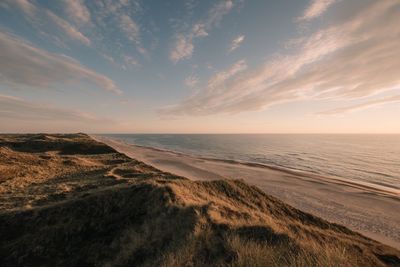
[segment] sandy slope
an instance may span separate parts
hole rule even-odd
[[[99,136],[94,137],[111,146],[122,153],[156,167],[162,170],[197,180],[209,180],[225,178],[241,179],[260,188],[265,192],[272,195],[297,208],[311,213],[333,222],[339,223],[379,241],[395,247],[400,248],[400,212],[394,212],[400,210],[400,197],[398,192],[389,192],[360,185],[349,183],[342,180],[324,178],[309,174],[294,173],[261,166],[241,164],[227,161],[222,161],[199,158],[187,155],[143,147],[130,145],[122,142]]]

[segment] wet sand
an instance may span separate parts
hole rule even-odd
[[[387,191],[341,180],[303,173],[288,171],[257,164],[247,164],[226,160],[218,160],[201,158],[183,154],[146,147],[136,146],[106,137],[98,136],[91,136],[132,158],[142,161],[164,171],[196,180],[231,179],[242,179],[246,182],[257,186],[267,193],[272,195],[297,208],[336,223],[342,224],[371,238],[400,249],[400,199],[400,194],[396,191]]]

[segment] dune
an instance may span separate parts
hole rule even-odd
[[[400,213],[392,211],[400,209],[400,190],[378,187],[354,182],[336,177],[325,177],[311,173],[300,172],[258,164],[226,160],[205,158],[169,151],[129,144],[122,141],[102,136],[93,136],[98,140],[131,157],[162,170],[186,177],[193,180],[242,179],[247,183],[258,187],[268,194],[276,197],[290,205],[333,222],[341,224],[376,240],[400,249]]]
[[[249,185],[242,180],[225,179],[215,180],[190,180],[182,176],[159,170],[137,159],[133,159],[109,146],[95,140],[84,134],[62,135],[0,135],[0,266],[7,266],[400,266],[400,251],[344,227],[299,210],[266,193],[257,187]]]

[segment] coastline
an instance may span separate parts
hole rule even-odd
[[[0,170],[1,176],[0,193],[0,261],[2,266],[215,266],[395,266],[400,264],[400,250],[357,233],[342,225],[336,224],[295,208],[243,180],[217,179],[193,180],[161,170],[119,152],[107,144],[98,141],[83,133],[71,134],[44,134],[0,135]],[[201,176],[210,175],[221,168],[227,166],[236,171],[240,169],[233,164],[197,159],[208,167],[187,165],[193,158],[172,159],[178,155],[170,153],[163,164]],[[136,147],[119,144],[128,151]],[[138,155],[150,156],[142,149]],[[244,173],[251,173],[251,169],[244,169]]]
[[[299,209],[313,214],[333,222],[344,225],[371,238],[400,249],[400,215],[392,212],[400,207],[400,199],[397,190],[390,191],[344,180],[324,177],[317,175],[272,167],[255,163],[246,163],[230,160],[203,158],[176,152],[128,144],[122,141],[99,135],[92,135],[91,137],[112,147],[118,151],[130,157],[141,161],[164,171],[195,180],[242,179],[246,182],[260,188],[264,191]]]

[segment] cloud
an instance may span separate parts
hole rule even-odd
[[[123,93],[116,86],[112,80],[107,77],[92,70],[82,65],[77,61],[69,57],[50,53],[35,47],[21,39],[11,35],[0,32],[0,58],[2,58],[0,65],[0,81],[13,86],[25,86],[39,88],[47,88],[59,84],[75,84],[79,81],[85,80],[95,84],[99,87],[118,94]]]
[[[88,38],[84,35],[77,29],[70,24],[65,20],[48,10],[46,12],[47,15],[52,21],[56,25],[61,29],[71,38],[79,41],[88,46],[92,43],[91,42],[89,38]]]
[[[214,5],[209,11],[206,18],[194,24],[187,33],[180,33],[176,34],[173,47],[170,51],[169,56],[170,60],[174,63],[176,63],[181,60],[191,58],[194,50],[194,45],[193,43],[196,38],[202,38],[208,36],[208,32],[214,27],[218,26],[224,16],[230,12],[233,7],[233,0],[223,0]]]
[[[4,95],[0,95],[0,132],[76,132],[80,131],[91,132],[98,132],[107,129],[111,131],[122,124],[118,121],[115,121],[104,117],[100,117],[77,110],[62,108],[44,103],[34,102],[11,96]]]
[[[121,15],[120,20],[120,24],[121,28],[126,34],[128,39],[132,41],[137,44],[138,42],[139,44],[139,37],[140,31],[139,27],[128,15],[124,14],[125,15]]]
[[[124,63],[122,66],[122,69],[126,70],[127,69],[133,67],[131,66],[139,67],[141,66],[139,62],[133,57],[127,55],[123,55],[123,59]]]
[[[96,1],[74,0],[62,0],[60,7],[65,9],[60,12],[57,12],[46,7],[38,1],[30,0],[0,0],[0,7],[7,8],[17,8],[25,13],[24,19],[43,37],[52,42],[59,47],[64,49],[68,48],[66,40],[70,40],[77,41],[87,46],[91,46],[100,54],[106,54],[111,55],[115,59],[120,59],[120,63],[114,65],[121,67],[123,63],[123,55],[131,52],[132,44],[134,45],[138,53],[148,57],[149,53],[142,42],[142,30],[139,24],[133,17],[138,17],[143,14],[143,10],[138,0],[118,0],[112,1],[108,0]],[[154,42],[154,37],[149,29],[145,29],[149,36]],[[148,47],[152,50],[154,43]],[[146,18],[146,21],[151,20],[151,18]],[[131,42],[127,42],[124,39]]]
[[[223,92],[225,82],[229,80],[236,75],[243,72],[247,69],[247,65],[245,60],[239,60],[231,66],[226,70],[215,73],[209,80],[206,87],[202,90],[198,92],[193,96],[182,103],[178,105],[169,106],[159,110],[161,116],[188,115],[199,115],[199,113],[204,113],[202,105],[204,103],[208,103],[210,106],[218,102],[218,98]]]
[[[139,25],[129,16],[123,13],[120,17],[120,26],[122,30],[125,34],[127,38],[135,44],[137,51],[143,55],[147,55],[147,50],[142,46],[141,41],[140,33],[141,31]]]
[[[88,9],[85,5],[83,1],[84,0],[64,0],[64,4],[66,9],[66,12],[70,18],[72,18],[76,23],[80,24],[84,24],[90,22],[91,17],[90,13]]]
[[[192,33],[194,37],[204,37],[208,36],[208,33],[206,32],[205,25],[201,23],[197,23],[199,24],[195,24],[192,29]]]
[[[10,8],[11,6],[15,6],[22,10],[25,13],[30,16],[32,16],[35,14],[36,10],[36,6],[33,4],[28,0],[2,0],[2,3],[1,1],[0,6],[7,8]]]
[[[134,58],[130,56],[125,55],[124,57],[124,61],[126,64],[138,66],[140,65],[138,61]]]
[[[192,42],[192,38],[190,37],[188,38],[181,34],[176,36],[176,40],[174,49],[170,52],[170,60],[175,63],[183,59],[186,59],[191,57],[193,52],[194,47]]]
[[[191,75],[186,78],[184,82],[186,86],[191,88],[196,86],[197,85],[199,81],[197,77],[198,76],[196,76],[192,74],[193,75]]]
[[[218,26],[224,16],[229,13],[232,9],[234,5],[232,0],[224,0],[218,3],[219,4],[214,5],[208,13],[208,17],[206,18],[205,23],[204,22],[206,28],[210,28],[214,26]]]
[[[104,18],[105,17],[109,16],[125,14],[129,10],[129,6],[132,5],[137,9],[141,8],[140,7],[137,2],[138,1],[130,0],[132,1],[126,0],[106,0],[102,1],[96,1],[94,4],[98,7],[100,12],[101,13],[97,14]]]
[[[305,10],[302,16],[297,19],[299,21],[310,21],[322,15],[335,1],[336,0],[311,0],[310,4]]]
[[[52,21],[49,23],[55,25],[64,32],[67,36],[84,44],[88,46],[91,44],[91,40],[73,26],[67,21],[57,15],[51,11],[45,8],[39,8],[28,0],[4,0],[0,5],[7,8],[14,6],[22,10],[26,14],[29,21],[42,35],[48,37],[58,45],[65,48],[65,44],[57,37],[42,30],[38,30],[44,25],[48,25],[49,21],[44,21],[43,18],[47,18]],[[82,10],[80,14],[78,10],[70,10],[71,6],[76,9],[79,5],[80,1],[78,0],[72,0],[67,2],[68,3],[67,10],[68,13],[73,12],[73,17],[79,16],[83,16]]]
[[[96,24],[102,34],[106,34],[110,38],[115,38],[114,28],[109,26],[114,26],[122,32],[126,38],[128,40],[135,45],[137,51],[143,55],[147,55],[148,53],[147,49],[143,47],[141,35],[142,31],[140,24],[133,17],[141,15],[142,8],[138,1],[132,0],[133,1],[123,0],[118,0],[114,1],[94,1],[96,8],[94,12]],[[120,42],[114,44],[122,48],[125,46]]]
[[[342,107],[325,111],[318,112],[315,114],[320,115],[334,115],[353,112],[355,111],[367,109],[372,107],[381,106],[385,104],[393,103],[397,103],[400,102],[400,95],[393,95],[395,96],[390,96],[378,99],[372,100],[359,104],[350,106]]]
[[[355,99],[372,95],[400,87],[400,25],[398,21],[400,14],[400,2],[395,0],[381,0],[362,7],[349,17],[336,22],[332,25],[319,30],[307,36],[303,36],[295,47],[267,61],[260,67],[238,72],[212,88],[208,86],[174,106],[163,109],[164,113],[170,115],[206,115],[222,113],[235,113],[254,110],[259,110],[279,103],[304,99]],[[346,1],[342,1],[342,8],[346,8]]]
[[[45,105],[41,103],[36,103],[24,100],[20,98],[15,97],[6,95],[0,95],[0,120],[37,121],[65,121],[69,122],[73,121],[85,123],[100,123],[111,122],[110,120],[102,119],[92,115],[78,111],[69,109],[65,109],[51,106]]]
[[[247,65],[245,60],[240,60],[235,63],[228,69],[224,71],[221,71],[217,73],[212,76],[207,85],[211,88],[215,88],[223,84],[232,77],[241,72],[247,69]]]
[[[244,35],[239,35],[239,36],[232,40],[231,45],[229,51],[230,52],[232,52],[238,48],[239,48],[243,41],[244,41],[245,37]]]

